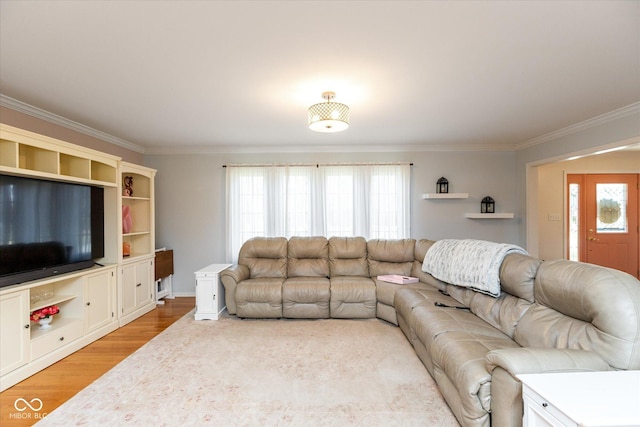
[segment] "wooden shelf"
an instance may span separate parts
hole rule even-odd
[[[469,197],[468,193],[427,193],[422,195],[423,200],[424,199],[465,199]]]
[[[39,309],[50,306],[62,303],[63,302],[71,300],[77,297],[77,295],[54,295],[54,296],[45,300],[42,300],[35,303],[31,304],[30,311],[32,312]]]
[[[515,214],[511,213],[467,213],[466,212],[465,217],[471,219],[513,219]]]

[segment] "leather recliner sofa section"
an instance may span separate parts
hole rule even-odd
[[[562,260],[544,261],[522,254],[508,254],[500,266],[500,297],[495,297],[441,281],[422,271],[425,255],[435,242],[428,239],[366,240],[361,237],[295,237],[288,240],[283,238],[258,238],[247,241],[240,251],[238,264],[221,273],[229,313],[239,317],[350,318],[379,318],[399,326],[434,379],[459,422],[464,426],[517,426],[522,424],[522,392],[518,374],[577,371],[640,370],[640,282],[629,274],[593,265]],[[377,275],[396,274],[418,277],[419,283],[399,285],[378,280]]]

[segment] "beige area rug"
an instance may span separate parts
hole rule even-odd
[[[42,420],[37,426],[87,425],[101,426],[324,426],[459,426],[433,381],[399,328],[379,320],[243,320],[227,316],[217,321],[194,321],[192,311]]]

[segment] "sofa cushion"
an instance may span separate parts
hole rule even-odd
[[[520,254],[509,254],[504,259],[501,265],[500,272],[500,284],[502,289],[506,292],[516,297],[522,298],[529,302],[534,302],[534,282],[538,269],[542,262],[541,260],[532,257],[528,255]]]
[[[292,318],[329,318],[330,286],[329,279],[321,277],[295,277],[286,279],[282,287],[282,293],[283,317]]]
[[[369,276],[374,277],[380,275],[393,274],[410,275],[415,257],[414,253],[415,243],[415,239],[386,240],[380,239],[372,239],[367,242],[367,247],[369,271]]]
[[[376,317],[376,291],[375,284],[372,279],[363,277],[353,276],[339,276],[330,278],[331,289],[330,312],[331,317],[336,318],[372,318]]]
[[[623,272],[588,264],[561,260],[543,262],[538,271],[534,288],[536,304],[523,317],[517,326],[514,337],[517,342],[524,347],[562,348],[590,350],[597,353],[615,369],[640,369],[640,311],[640,288],[636,279]]]
[[[257,278],[242,281],[237,285],[235,296],[237,315],[239,317],[266,318],[278,318],[282,317],[282,286],[284,279],[280,278]]]
[[[288,244],[288,277],[328,277],[330,273],[329,269],[328,250],[328,240],[324,237],[290,237]]]
[[[423,262],[427,252],[429,249],[435,242],[434,240],[422,239],[416,241],[415,245],[414,256],[415,258],[410,275],[413,277],[417,277],[421,282],[435,287],[442,290],[446,290],[447,283],[434,278],[431,274],[422,271]]]
[[[367,245],[366,240],[362,237],[331,237],[329,240],[329,263],[331,276],[356,276],[369,277],[369,273],[367,259]]]
[[[510,337],[513,338],[516,326],[526,312],[533,304],[521,298],[517,298],[503,291],[498,298],[476,292],[473,290],[452,285],[448,285],[447,290],[449,294],[463,305],[468,307],[473,314]]]
[[[251,278],[266,278],[270,277],[281,278],[285,278],[287,274],[287,239],[282,237],[256,237],[246,241],[241,248],[239,254],[238,264],[245,265],[249,268]]]

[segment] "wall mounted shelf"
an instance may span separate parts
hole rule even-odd
[[[424,199],[465,199],[469,197],[468,193],[428,193],[422,195],[423,200]]]
[[[467,213],[466,212],[465,217],[471,219],[510,219],[514,218],[514,214],[512,213]]]

